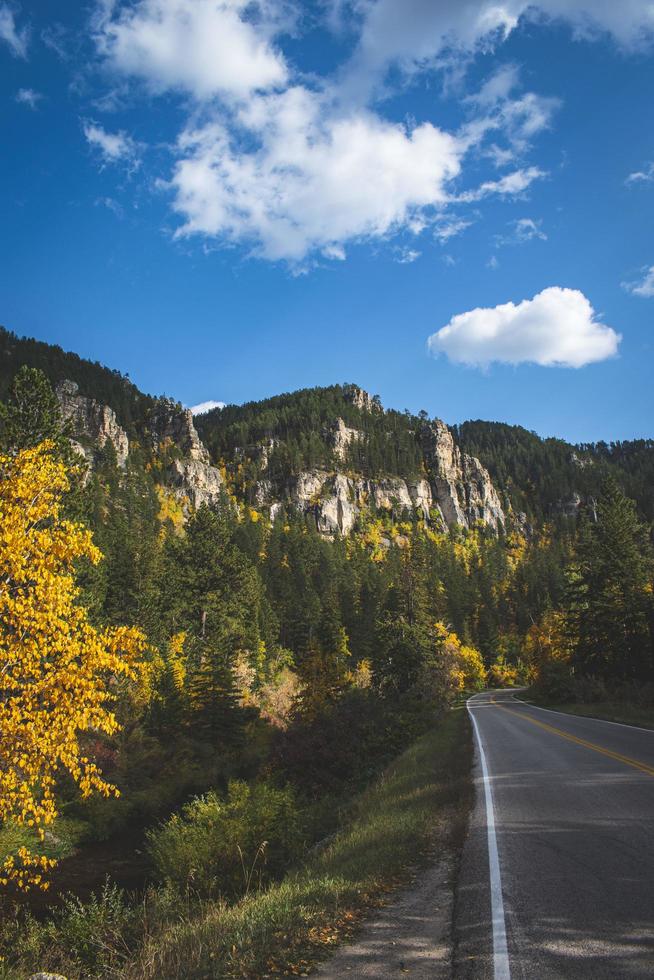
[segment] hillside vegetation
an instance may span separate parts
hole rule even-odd
[[[420,511],[374,506],[363,498],[350,534],[320,533],[314,516],[285,503],[274,516],[251,500],[252,483],[313,466],[408,479],[424,471],[423,417],[386,411],[353,385],[314,389],[212,413],[198,423],[215,467],[174,404],[144,397],[123,377],[55,349],[4,335],[0,429],[0,511],[11,516],[11,530],[0,538],[0,569],[7,588],[0,598],[0,639],[8,666],[0,681],[0,706],[17,730],[39,732],[26,746],[4,743],[0,765],[5,787],[0,842],[5,918],[0,947],[7,978],[38,966],[63,969],[69,977],[257,976],[270,959],[272,973],[311,958],[324,942],[396,879],[432,812],[452,792],[463,798],[469,732],[452,709],[471,690],[524,682],[549,701],[593,703],[615,698],[654,703],[653,605],[649,470],[651,445],[576,447],[491,423],[467,423],[456,431],[464,451],[477,452],[506,496],[506,523],[445,527]],[[131,432],[129,451],[120,463],[111,440],[76,456],[52,386],[64,372],[92,399],[104,398]],[[163,477],[177,467],[219,479],[220,494],[197,508]],[[121,893],[119,867],[137,859],[144,868],[136,893]],[[67,739],[65,755],[43,720],[43,690]],[[331,434],[336,420],[361,433],[338,455]],[[109,885],[93,875],[98,847],[108,854]],[[152,419],[164,417],[166,438],[151,438]],[[173,441],[180,418],[190,450]],[[74,696],[66,672],[80,678]],[[365,793],[389,764],[386,779]],[[91,657],[80,636],[94,638]],[[45,883],[51,897],[33,898]]]

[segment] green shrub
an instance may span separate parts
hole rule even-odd
[[[138,939],[143,933],[143,911],[140,905],[128,904],[126,895],[113,884],[107,882],[101,891],[84,902],[73,896],[67,896],[60,907],[49,920],[41,921],[25,911],[16,916],[6,917],[0,928],[0,978],[25,977],[25,971],[46,971],[62,972],[65,976],[92,977],[114,975],[128,958]]]
[[[301,822],[295,797],[291,789],[279,789],[265,783],[252,785],[234,781],[229,784],[227,798],[223,801],[214,793],[196,798],[162,825],[148,833],[148,850],[160,878],[182,890],[191,890],[201,896],[218,895],[236,897],[282,873],[300,855],[302,844]]]
[[[535,687],[536,692],[540,698],[555,704],[561,704],[575,700],[576,695],[574,679],[569,665],[562,661],[553,660],[542,664],[538,681]]]
[[[579,676],[574,679],[574,683],[572,689],[572,695],[566,700],[571,700],[585,704],[589,704],[606,702],[611,700],[611,696],[603,679],[599,677],[589,676]]]

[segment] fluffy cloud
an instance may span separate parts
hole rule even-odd
[[[325,106],[320,96],[299,85],[282,93],[254,98],[239,112],[240,142],[221,121],[185,131],[179,139],[179,159],[170,186],[174,194],[174,208],[184,219],[177,236],[201,234],[252,243],[257,253],[269,259],[301,260],[314,248],[330,254],[330,249],[346,241],[384,236],[447,202],[446,183],[459,173],[462,149],[456,138],[427,123],[411,127],[386,121],[364,110],[342,115]],[[249,151],[242,150],[243,135],[256,145]]]
[[[43,97],[42,94],[30,88],[20,88],[15,96],[16,102],[25,105],[34,111]]]
[[[0,41],[4,41],[10,48],[14,56],[22,58],[27,58],[27,49],[29,36],[29,32],[27,28],[19,29],[16,24],[14,13],[7,3],[0,3]]]
[[[635,295],[646,298],[650,298],[654,297],[654,265],[644,269],[642,278],[634,282],[628,282],[622,283],[623,288]]]
[[[255,4],[247,0],[156,0],[141,0],[135,4],[115,10],[115,3],[104,4],[96,23],[96,42],[100,51],[114,68],[125,74],[143,78],[155,92],[176,89],[183,90],[200,99],[229,95],[241,97],[252,91],[281,85],[287,81],[287,70],[283,57],[272,46],[272,33],[285,22],[282,17],[283,4],[265,0]]]
[[[194,416],[204,414],[215,409],[221,409],[225,407],[225,403],[221,401],[209,400],[191,407],[191,412]]]
[[[384,238],[403,230],[419,234],[430,225],[441,241],[466,227],[466,217],[448,219],[447,206],[472,204],[490,196],[518,197],[546,173],[523,159],[534,136],[549,126],[558,101],[520,90],[517,67],[505,64],[466,102],[467,124],[452,135],[430,122],[394,123],[373,107],[376,91],[392,65],[410,73],[465,62],[474,52],[494,46],[514,30],[521,17],[562,17],[584,35],[604,29],[623,45],[635,44],[650,29],[652,0],[622,0],[617,14],[614,0],[404,0],[321,0],[335,29],[356,30],[355,52],[343,67],[328,77],[308,79],[295,72],[278,48],[278,39],[298,21],[303,7],[295,0],[96,0],[95,41],[104,61],[125,84],[140,78],[151,93],[176,92],[194,99],[175,147],[176,160],[166,185],[180,222],[176,237],[199,235],[227,244],[240,242],[262,257],[301,264],[312,251],[342,261],[348,242]],[[457,195],[452,187],[467,153],[474,153],[501,168],[503,175]],[[133,141],[123,133],[109,134],[95,124],[87,137],[108,161],[136,157]]]
[[[104,162],[115,163],[122,161],[130,161],[133,165],[137,163],[138,144],[124,132],[109,133],[101,126],[91,121],[87,121],[83,123],[84,135],[89,145],[99,152]]]
[[[506,38],[517,26],[522,17],[562,20],[571,25],[577,37],[591,37],[600,33],[609,33],[622,47],[638,47],[652,37],[654,30],[654,5],[649,0],[512,0],[402,0],[355,0],[352,6],[362,18],[361,38],[350,70],[360,76],[382,75],[393,63],[410,73],[442,61],[450,53],[473,53],[481,48],[491,48]]]
[[[443,353],[453,362],[484,368],[495,362],[511,364],[534,363],[542,366],[575,368],[606,359],[616,354],[621,336],[610,327],[599,321],[588,299],[578,290],[550,286],[529,300],[516,304],[511,302],[491,308],[479,308],[454,316],[449,323],[428,339],[429,351],[435,355]]]

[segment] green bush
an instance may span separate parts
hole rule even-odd
[[[129,904],[126,895],[113,884],[107,882],[99,893],[92,895],[85,903],[75,896],[67,896],[49,920],[42,921],[24,911],[15,916],[6,916],[0,927],[0,980],[13,980],[26,975],[24,971],[48,971],[63,972],[66,976],[91,977],[114,975],[125,962],[136,942],[143,934],[143,911],[140,905]]]
[[[264,782],[253,785],[234,781],[229,784],[227,798],[223,801],[214,793],[196,798],[162,825],[148,833],[148,852],[161,879],[181,890],[191,890],[201,896],[220,895],[227,897],[239,896],[283,873],[301,852],[303,838],[299,813],[294,794],[290,788],[278,789]]]
[[[575,683],[570,667],[566,662],[552,660],[542,665],[538,682],[534,688],[539,698],[552,703],[561,704],[575,700]]]
[[[572,691],[572,696],[567,699],[584,704],[602,703],[612,700],[603,678],[591,676],[581,676],[575,678]]]

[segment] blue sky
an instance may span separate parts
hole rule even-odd
[[[36,336],[125,371],[145,391],[171,394],[190,406],[209,400],[239,402],[310,385],[356,381],[396,408],[428,411],[452,423],[469,418],[498,419],[576,441],[652,436],[654,276],[654,5],[648,0],[544,0],[533,7],[523,0],[314,0],[148,0],[59,5],[0,1],[0,222],[0,322],[22,335]]]

